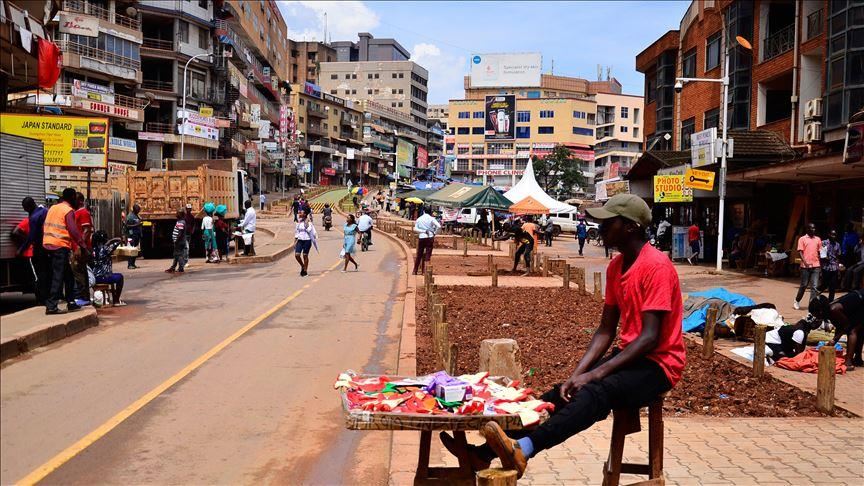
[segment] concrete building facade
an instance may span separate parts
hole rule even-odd
[[[333,47],[325,43],[312,41],[297,41],[289,40],[289,70],[288,79],[290,83],[299,84],[307,82],[315,84],[320,84],[320,65],[323,63],[328,63],[336,61],[336,52]]]
[[[594,156],[595,181],[626,174],[629,169],[638,158],[642,151],[644,133],[642,125],[644,113],[644,98],[640,96],[604,93],[599,93],[594,96],[596,104]]]
[[[370,33],[358,33],[359,38],[358,42],[346,41],[331,42],[330,44],[336,52],[336,62],[356,62],[379,61],[405,61],[410,59],[410,53],[394,39],[390,38],[375,39]]]

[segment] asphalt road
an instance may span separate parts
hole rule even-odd
[[[320,254],[311,254],[310,275],[302,279],[293,255],[267,265],[205,265],[200,258],[186,275],[165,275],[166,261],[142,261],[142,269],[127,274],[128,289],[123,296],[130,306],[100,311],[100,326],[6,363],[0,368],[0,484],[44,477],[45,484],[233,484],[266,483],[315,484],[386,484],[389,465],[390,434],[383,432],[353,432],[344,429],[339,400],[331,384],[343,369],[392,374],[396,368],[405,282],[402,252],[387,238],[378,235],[370,252],[359,254],[360,272],[340,273],[341,231],[321,232]]]

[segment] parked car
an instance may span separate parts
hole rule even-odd
[[[574,233],[579,222],[584,216],[577,213],[551,213],[549,216],[551,217],[555,230],[555,234],[556,236],[563,232]],[[599,234],[599,225],[592,221],[586,220],[586,224],[588,227],[588,233],[589,239],[595,239]]]

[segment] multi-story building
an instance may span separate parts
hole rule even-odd
[[[42,9],[35,11],[31,9],[32,2],[25,0],[7,0],[4,5],[0,5],[0,50],[3,54],[0,58],[0,111],[6,111],[9,98],[9,94],[32,90],[36,83],[36,79],[32,70],[21,69],[22,66],[38,66],[38,39],[47,37],[42,17],[45,13]],[[16,34],[16,29],[26,29],[34,34],[29,44],[25,44],[20,35]],[[57,10],[56,2],[52,12]]]
[[[724,108],[728,116],[728,129],[735,146],[728,165],[727,209],[723,242],[730,244],[731,236],[756,226],[768,234],[774,234],[776,247],[787,250],[805,222],[814,221],[821,232],[853,221],[861,230],[864,199],[864,166],[843,163],[844,138],[851,116],[864,107],[864,71],[854,68],[864,56],[864,43],[856,41],[864,32],[864,20],[854,2],[818,1],[770,1],[717,0],[692,2],[682,19],[679,29],[665,33],[636,57],[636,69],[645,74],[645,142],[647,151],[635,166],[645,164],[656,169],[675,164],[662,161],[669,155],[675,160],[687,160],[688,152],[665,152],[690,150],[690,134],[714,127],[721,131]],[[692,218],[716,238],[717,218],[717,191],[709,192],[696,191],[695,203],[683,205],[664,205],[664,212],[683,224]],[[722,106],[722,83],[688,82],[676,93],[676,78],[723,78],[727,55],[730,81],[728,105]],[[648,178],[653,172],[633,169]],[[701,168],[716,170],[716,163]]]
[[[524,98],[516,96],[514,118],[510,123],[514,123],[514,140],[488,139],[486,133],[486,117],[485,99],[450,100],[448,126],[454,142],[446,144],[447,154],[456,156],[456,166],[452,172],[454,178],[489,183],[500,186],[514,185],[532,156],[542,156],[551,152],[558,145],[563,145],[571,149],[575,157],[583,161],[582,171],[593,183],[594,169],[593,164],[594,156],[592,148],[595,142],[595,121],[596,103],[590,98]]]
[[[597,93],[594,97],[596,104],[594,157],[595,180],[599,180],[617,177],[626,173],[642,152],[643,132],[642,124],[644,109],[643,97],[630,95],[605,93]]]
[[[437,122],[444,131],[447,131],[448,126],[447,124],[449,116],[449,104],[429,104],[427,110],[427,120]]]
[[[368,161],[363,162],[363,112],[351,101],[321,91],[316,85],[307,82],[303,85],[291,85],[290,105],[296,120],[299,150],[304,154],[300,159],[301,172],[300,176],[308,182],[325,185],[338,184],[345,184],[350,180],[355,183],[360,183],[364,172],[369,172]]]
[[[339,41],[330,43],[331,47],[336,50],[336,62],[394,61],[404,61],[410,59],[410,53],[394,39],[390,38],[386,39],[376,39],[369,33],[358,33],[359,41],[355,43],[351,41]]]
[[[332,62],[337,60],[336,52],[333,47],[323,42],[308,41],[298,41],[288,40],[289,46],[290,58],[288,79],[290,83],[301,84],[308,82],[315,84],[320,84],[320,64]]]
[[[540,86],[522,87],[476,87],[472,86],[470,75],[464,77],[465,99],[483,99],[487,96],[502,94],[514,94],[522,98],[585,98],[598,93],[608,93],[621,94],[622,85],[615,78],[610,76],[607,80],[593,81],[581,78],[544,74],[540,74]]]

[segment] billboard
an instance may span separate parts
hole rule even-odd
[[[653,179],[654,203],[668,203],[693,202],[693,189],[685,186],[684,180],[685,176],[681,175],[655,175]]]
[[[397,164],[402,165],[413,165],[414,159],[415,150],[415,146],[409,142],[399,138],[397,145],[396,154],[396,160]]]
[[[98,118],[4,113],[0,118],[0,132],[41,140],[44,144],[44,160],[46,166],[55,166],[79,168],[107,168],[108,118]]]
[[[515,95],[497,95],[495,96],[486,96],[485,107],[485,140],[513,140],[515,137]]]
[[[512,53],[508,54],[476,54],[472,56],[470,69],[471,87],[539,87],[541,83],[541,76],[542,58],[540,53]]]
[[[428,153],[426,148],[422,146],[417,146],[417,168],[426,168],[428,165]]]

